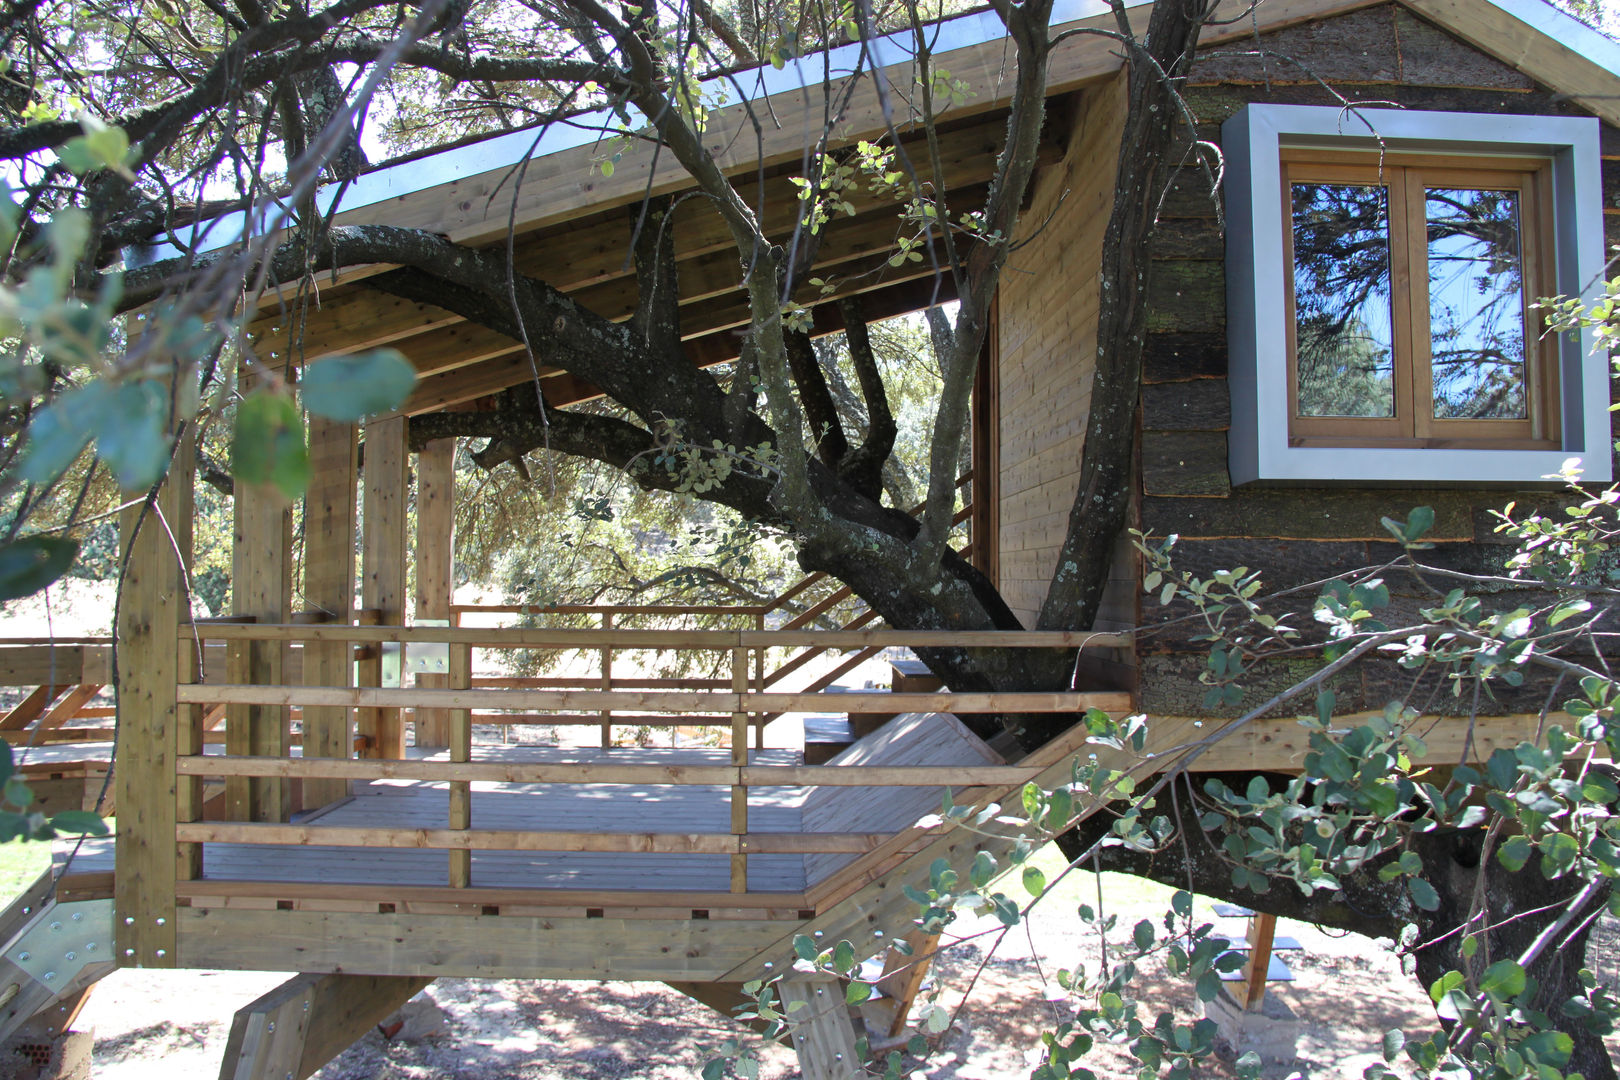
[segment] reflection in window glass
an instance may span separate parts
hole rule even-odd
[[[1524,304],[1519,219],[1519,197],[1516,191],[1425,188],[1434,417],[1438,418],[1517,419],[1526,417]]]
[[[1393,340],[1390,296],[1388,192],[1384,186],[1334,183],[1293,183],[1291,187],[1294,257],[1293,275],[1299,415],[1311,417],[1390,417],[1394,415]]]

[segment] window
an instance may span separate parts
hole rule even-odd
[[[1609,479],[1607,364],[1579,342],[1544,336],[1533,303],[1543,295],[1589,291],[1601,274],[1602,228],[1595,120],[1250,105],[1222,129],[1229,169],[1227,270],[1230,377],[1233,401],[1230,464],[1234,482],[1538,482],[1578,455],[1590,481]],[[1489,131],[1489,143],[1455,138]]]

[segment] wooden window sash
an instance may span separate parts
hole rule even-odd
[[[1546,274],[1553,264],[1551,187],[1548,162],[1534,159],[1301,150],[1283,149],[1281,174],[1284,217],[1290,442],[1291,446],[1514,449],[1556,447],[1560,430],[1557,373],[1553,341],[1534,332],[1538,321],[1531,306],[1553,287]],[[1394,399],[1393,418],[1305,417],[1299,415],[1292,203],[1292,184],[1299,182],[1380,186],[1387,191]],[[1517,191],[1519,206],[1519,230],[1527,417],[1520,419],[1434,419],[1428,284],[1426,194],[1428,188]]]

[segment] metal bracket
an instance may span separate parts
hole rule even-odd
[[[48,905],[13,940],[4,957],[37,981],[57,990],[65,988],[89,965],[116,962],[114,943],[114,901],[109,898]]]
[[[412,644],[406,654],[404,670],[419,674],[448,674],[449,646],[448,642],[417,642]],[[450,627],[449,619],[416,619],[412,625],[420,627]]]
[[[407,645],[400,642],[382,642],[380,650],[380,686],[388,688],[401,688],[405,673],[424,674],[448,674],[449,647],[447,642],[418,642]],[[451,624],[445,619],[419,619],[410,624],[419,627],[447,627]]]

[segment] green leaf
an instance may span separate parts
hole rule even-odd
[[[302,422],[296,406],[289,398],[269,390],[252,392],[238,407],[231,448],[232,466],[237,478],[250,485],[272,485],[288,498],[296,498],[308,487],[310,469]]]
[[[49,484],[68,468],[89,443],[110,403],[111,386],[99,381],[67,391],[35,415],[26,432],[27,448],[18,473],[25,480],[38,485]]]
[[[1028,865],[1023,869],[1022,878],[1023,886],[1028,894],[1033,897],[1039,897],[1044,893],[1046,886],[1045,874],[1037,867],[1033,865]]]
[[[1574,863],[1579,854],[1579,842],[1571,835],[1564,833],[1555,833],[1543,837],[1538,843],[1542,856],[1542,871],[1547,878],[1552,879],[1567,871]]]
[[[856,963],[853,947],[849,941],[841,940],[836,945],[833,955],[833,966],[838,973],[847,975],[854,970]]]
[[[143,380],[119,385],[112,393],[95,431],[98,457],[111,469],[121,488],[127,491],[145,491],[159,480],[167,467],[170,454],[169,405],[166,385],[154,380]]]
[[[1522,835],[1514,835],[1500,845],[1497,852],[1498,861],[1510,872],[1517,872],[1525,866],[1533,849],[1530,840]]]
[[[1145,951],[1151,948],[1155,940],[1155,930],[1151,921],[1144,919],[1137,923],[1133,930],[1133,941],[1139,950]]]
[[[855,1005],[867,1001],[872,995],[872,986],[868,983],[860,981],[851,981],[846,988],[846,1004]]]
[[[1573,1052],[1573,1040],[1569,1035],[1559,1031],[1541,1031],[1525,1039],[1519,1046],[1522,1051],[1533,1056],[1538,1063],[1560,1068],[1568,1062]]]
[[[1427,911],[1433,911],[1438,909],[1440,902],[1439,896],[1435,889],[1425,880],[1421,878],[1411,878],[1408,882],[1408,888],[1415,904],[1420,908]]]
[[[1406,1043],[1406,1038],[1402,1029],[1393,1029],[1386,1032],[1382,1039],[1382,1052],[1385,1062],[1393,1062]]]
[[[726,1060],[722,1058],[714,1058],[705,1063],[701,1072],[702,1080],[723,1080],[726,1072]]]
[[[362,353],[320,359],[305,368],[299,385],[304,407],[312,413],[335,420],[354,422],[374,414],[395,409],[402,405],[413,389],[416,381],[416,370],[400,353],[391,349],[377,349]]]
[[[0,790],[0,796],[6,803],[24,810],[32,805],[35,800],[35,794],[21,776],[11,776]]]
[[[1463,986],[1465,981],[1464,977],[1461,972],[1453,970],[1446,972],[1430,986],[1429,993],[1431,1000],[1437,1004],[1444,998],[1446,994]]]
[[[93,812],[81,810],[69,810],[59,813],[50,819],[50,824],[55,831],[62,834],[103,836],[107,835],[109,830],[105,821]]]
[[[1412,510],[1403,530],[1404,539],[1410,542],[1418,539],[1432,528],[1435,520],[1435,511],[1429,506],[1420,506]]]
[[[32,536],[0,546],[0,603],[38,592],[64,575],[71,566],[79,548],[78,541],[56,536]]]
[[[1494,998],[1505,1001],[1512,1000],[1524,992],[1526,985],[1526,972],[1515,960],[1505,959],[1489,965],[1481,979],[1480,989]]]

